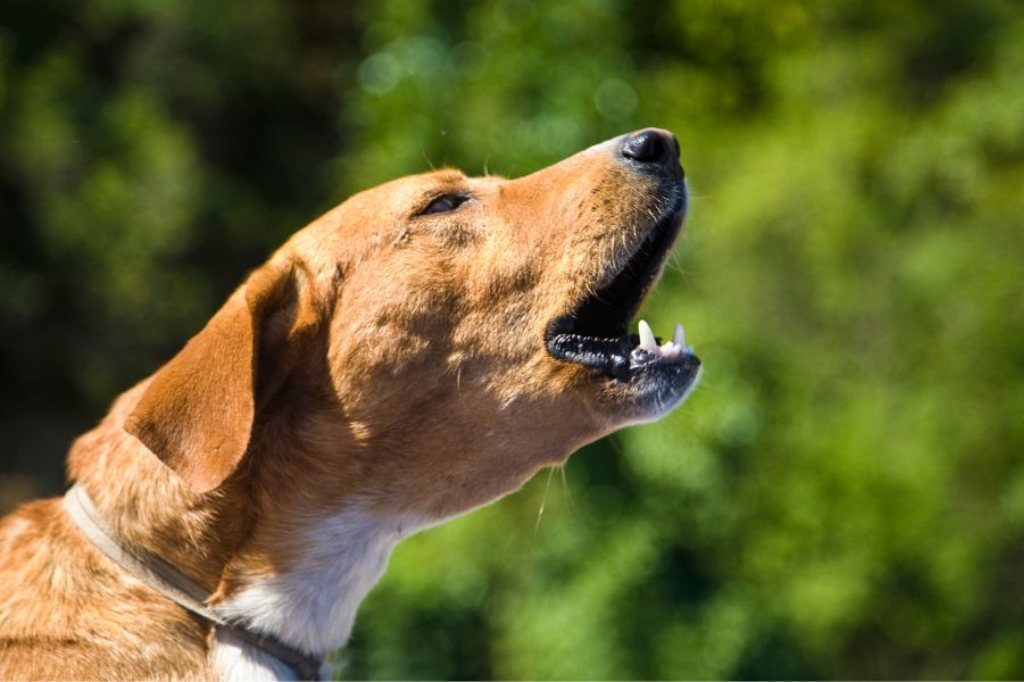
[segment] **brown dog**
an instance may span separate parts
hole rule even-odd
[[[167,365],[117,399],[106,419],[75,442],[69,456],[69,475],[94,503],[101,524],[128,554],[158,557],[202,587],[221,625],[168,599],[88,539],[59,498],[28,503],[0,523],[0,678],[293,678],[304,671],[240,635],[228,623],[316,659],[346,642],[359,603],[382,573],[393,545],[403,537],[515,491],[541,467],[562,463],[578,447],[627,424],[659,418],[680,403],[696,381],[700,365],[677,331],[674,339],[659,346],[644,322],[636,338],[626,328],[658,275],[681,226],[688,199],[675,138],[665,131],[650,129],[603,143],[523,179],[467,178],[452,169],[406,178],[358,194],[296,234],[242,285],[205,327]]]

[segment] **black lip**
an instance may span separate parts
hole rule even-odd
[[[548,325],[545,337],[547,350],[556,359],[593,368],[608,376],[621,379],[626,377],[635,363],[631,361],[631,350],[637,345],[637,338],[627,334],[628,325],[639,309],[648,292],[653,286],[681,228],[686,208],[686,187],[680,183],[671,206],[652,226],[646,238],[619,273],[607,284],[578,303],[571,312],[556,318]]]
[[[595,369],[608,376],[622,379],[628,377],[630,365],[630,354],[633,338],[624,334],[616,338],[602,338],[571,333],[548,334],[547,351],[555,358]]]

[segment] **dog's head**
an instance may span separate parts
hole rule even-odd
[[[375,490],[388,500],[382,504],[436,518],[464,511],[515,489],[541,466],[562,462],[576,448],[627,424],[659,418],[679,404],[696,381],[700,364],[680,336],[660,346],[643,324],[638,338],[627,327],[658,275],[682,225],[688,197],[674,136],[652,128],[603,143],[521,179],[470,178],[450,169],[396,180],[354,196],[294,236],[236,292],[202,332],[151,379],[125,426],[198,491],[212,490],[234,473],[272,466],[281,479],[295,477],[289,468],[307,469],[305,485],[333,487],[334,492]]]

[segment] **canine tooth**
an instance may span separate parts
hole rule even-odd
[[[685,334],[684,330],[683,325],[677,323],[675,327],[673,338],[672,340],[675,345],[685,348]]]
[[[645,320],[640,320],[638,325],[640,342],[638,346],[642,349],[653,352],[658,348],[652,329]]]
[[[671,341],[667,341],[660,346],[661,357],[668,359],[673,359],[679,356],[682,352],[682,348]]]

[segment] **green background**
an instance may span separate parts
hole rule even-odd
[[[541,473],[523,492],[400,545],[386,577],[365,603],[341,675],[354,678],[1022,678],[1024,669],[1024,7],[1010,1],[748,0],[377,1],[263,0],[226,4],[197,0],[3,0],[0,11],[0,507],[59,490],[69,440],[98,419],[114,396],[166,360],[201,326],[244,275],[295,230],[357,189],[442,164],[518,177],[613,135],[653,124],[676,132],[694,196],[687,232],[644,316],[663,334],[681,319],[706,366],[703,382],[684,408],[658,424],[630,429],[579,452],[561,472]]]

